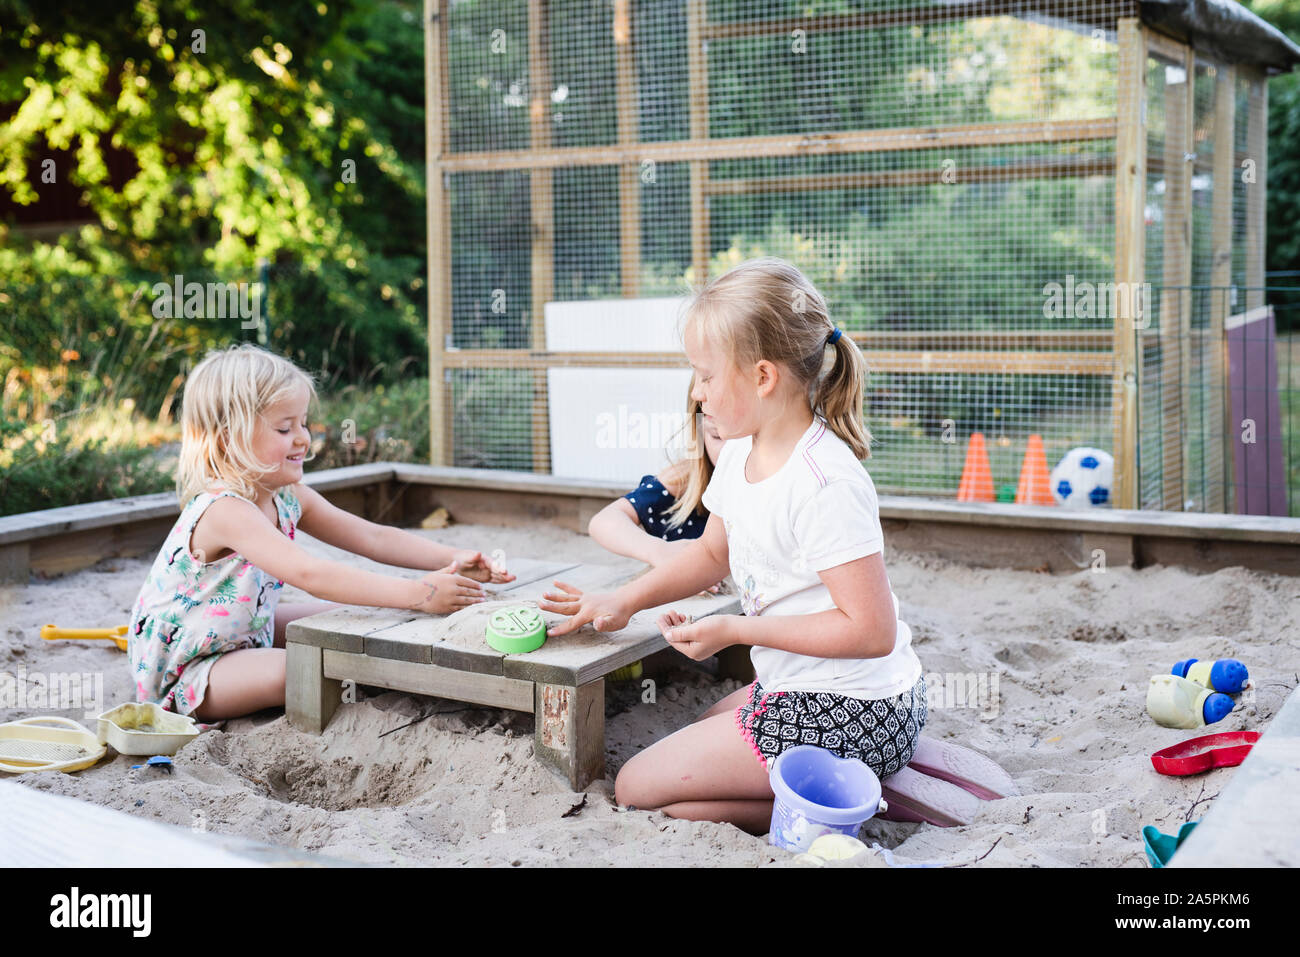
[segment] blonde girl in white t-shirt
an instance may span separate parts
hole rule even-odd
[[[612,593],[584,595],[558,583],[541,608],[572,616],[549,632],[564,635],[590,622],[600,631],[618,631],[637,611],[687,597],[730,573],[742,594],[743,615],[710,616],[693,622],[672,611],[658,620],[667,641],[692,659],[703,659],[732,644],[750,645],[757,681],[718,702],[698,720],[631,758],[616,777],[618,803],[688,819],[729,822],[759,835],[768,829],[774,796],[768,779],[771,762],[786,748],[807,743],[866,762],[882,780],[907,765],[926,719],[926,690],[907,624],[900,622],[885,568],[875,489],[860,462],[871,454],[861,409],[866,363],[855,344],[832,324],[824,298],[797,268],[779,259],[763,258],[740,264],[700,289],[685,312],[684,347],[695,374],[695,397],[726,442],[703,500],[711,514],[703,535],[672,560]]]

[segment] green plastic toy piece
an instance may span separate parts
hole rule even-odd
[[[545,619],[535,610],[526,606],[500,609],[490,616],[485,633],[486,642],[493,648],[507,654],[521,654],[536,650],[544,644],[546,637]]]

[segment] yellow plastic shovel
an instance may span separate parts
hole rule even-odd
[[[113,640],[120,650],[124,651],[128,650],[128,626],[122,626],[115,628],[81,629],[59,628],[51,624],[42,626],[41,637],[45,640]]]

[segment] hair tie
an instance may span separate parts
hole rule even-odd
[[[834,345],[838,340],[842,334],[842,330],[836,327],[828,337],[827,342],[828,345]]]

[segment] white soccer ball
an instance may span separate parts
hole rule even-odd
[[[1106,507],[1110,505],[1114,465],[1112,456],[1104,450],[1087,447],[1078,447],[1068,451],[1050,474],[1050,485],[1052,494],[1057,504],[1069,508]]]

